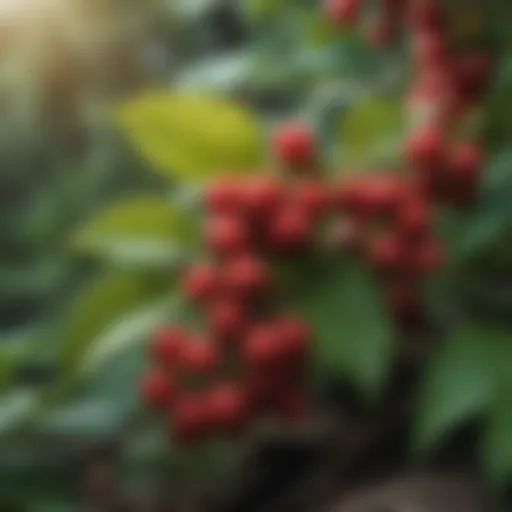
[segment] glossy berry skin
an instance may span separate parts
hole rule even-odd
[[[174,438],[178,443],[186,445],[196,443],[204,439],[207,435],[212,433],[214,427],[211,417],[211,413],[207,405],[207,401],[203,395],[189,393],[180,397],[173,408],[171,420],[173,425],[173,430]]]
[[[317,148],[313,133],[307,126],[299,124],[289,124],[282,127],[276,134],[273,143],[274,153],[279,161],[289,166],[296,168],[301,168],[313,164],[316,156]]]
[[[214,344],[208,340],[204,342],[190,342],[183,347],[180,354],[180,369],[185,372],[191,374],[201,376],[209,375],[216,370],[220,363],[220,356]]]
[[[188,343],[189,337],[186,331],[178,327],[174,327],[163,327],[154,333],[151,346],[153,359],[158,364],[162,364],[166,366],[173,366],[178,361],[181,348]]]
[[[340,27],[352,24],[356,21],[360,13],[361,7],[361,0],[326,0],[325,5],[327,15],[330,21],[336,26],[340,26]]]
[[[225,272],[226,283],[231,291],[237,295],[245,297],[249,297],[258,295],[268,290],[270,286],[270,275],[269,270],[265,262],[256,256],[248,255],[246,256],[241,256],[228,262]]]
[[[244,331],[247,323],[246,312],[244,307],[241,301],[234,298],[225,298],[214,302],[211,306],[208,312],[209,323],[215,337],[221,340],[236,340]]]
[[[234,384],[219,384],[210,391],[207,400],[207,407],[209,408],[213,424],[222,431],[233,433],[238,431],[248,423],[250,408],[242,388]]]
[[[204,302],[209,300],[218,292],[222,285],[221,281],[221,277],[218,270],[214,266],[207,263],[200,263],[192,266],[185,275],[183,282],[183,288],[187,297],[198,302]]]
[[[239,184],[233,179],[226,179],[215,181],[205,192],[204,201],[208,212],[212,214],[233,214],[240,208],[242,200]]]
[[[159,370],[155,370],[144,377],[141,382],[141,394],[145,402],[152,408],[162,410],[167,408],[172,405],[176,397],[176,390],[174,381],[170,376]]]
[[[209,220],[206,229],[206,238],[209,245],[214,252],[223,255],[231,255],[243,253],[247,250],[250,244],[247,227],[239,218],[228,215],[216,216]]]
[[[310,218],[316,219],[323,215],[327,210],[329,206],[329,198],[327,192],[322,183],[317,180],[311,179],[304,179],[295,185],[292,191],[292,200],[298,207],[302,211],[307,212]]]
[[[445,151],[445,144],[444,135],[442,131],[435,127],[431,127],[422,130],[411,136],[407,143],[406,153],[411,166],[420,169],[435,169],[444,163]]]
[[[278,180],[270,176],[262,176],[248,181],[244,186],[242,195],[243,199],[243,209],[251,218],[257,218],[270,216],[283,198],[284,191]]]
[[[286,205],[278,211],[270,224],[268,236],[270,246],[278,251],[286,252],[304,249],[312,240],[312,220],[306,210],[295,205]]]

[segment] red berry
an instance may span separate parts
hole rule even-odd
[[[311,343],[311,335],[309,327],[305,321],[301,318],[296,316],[289,316],[277,322],[276,327],[279,333],[280,345],[282,345],[283,354],[292,359],[303,358]]]
[[[410,19],[414,29],[441,31],[444,25],[444,20],[443,13],[440,7],[438,0],[418,0],[420,1],[411,2],[410,13]]]
[[[243,348],[243,354],[247,367],[252,368],[273,368],[283,363],[283,352],[279,330],[272,324],[264,324],[253,327],[249,332],[245,340]]]
[[[463,94],[471,99],[477,99],[483,92],[489,80],[492,68],[492,63],[489,55],[482,53],[470,53],[459,57],[455,64],[455,71],[458,85]]]
[[[226,298],[215,302],[211,307],[209,311],[209,322],[213,332],[217,336],[222,339],[228,339],[233,340],[242,334],[244,330],[247,321],[246,314],[244,307],[240,301],[230,298]]]
[[[180,358],[180,368],[183,370],[192,374],[201,375],[207,375],[212,373],[220,364],[220,356],[214,344],[208,341],[203,342],[190,342],[185,345],[181,351]]]
[[[283,194],[283,190],[278,180],[273,177],[267,176],[263,176],[251,180],[245,184],[243,192],[243,203],[244,211],[246,211],[252,216],[270,215],[274,208],[278,205],[282,198]]]
[[[208,395],[208,407],[211,412],[212,421],[216,427],[230,432],[237,431],[248,423],[249,415],[249,406],[246,398],[241,388],[233,384],[218,384]]]
[[[317,148],[315,139],[310,129],[306,126],[298,124],[291,124],[283,126],[276,135],[274,141],[274,152],[279,160],[288,165],[295,167],[303,167],[314,163]]]
[[[406,150],[409,161],[412,166],[416,168],[425,168],[434,169],[442,164],[445,154],[445,140],[443,132],[436,128],[427,128],[415,134],[408,140]]]
[[[405,238],[409,240],[415,240],[425,236],[429,231],[431,227],[433,219],[433,214],[431,204],[421,197],[417,197],[411,196],[401,207],[397,221],[400,234]]]
[[[219,271],[214,267],[207,263],[199,263],[192,266],[184,277],[183,285],[185,294],[191,299],[198,301],[205,301],[212,298],[219,289],[221,282]]]
[[[182,329],[175,327],[162,327],[153,335],[152,344],[152,354],[155,362],[159,364],[172,365],[177,362],[181,348],[188,342],[188,334]]]
[[[328,204],[328,196],[327,192],[322,184],[316,180],[312,179],[307,179],[297,183],[292,192],[292,198],[299,208],[308,213],[312,218],[316,218],[322,215],[327,210]]]
[[[304,209],[300,208],[296,205],[287,205],[277,212],[269,227],[269,241],[271,246],[276,249],[282,251],[286,251],[304,249],[312,239],[312,219]]]
[[[443,262],[444,256],[444,252],[442,247],[434,241],[427,241],[415,248],[414,254],[412,255],[411,263],[412,269],[417,275],[422,276],[428,275],[438,269]]]
[[[331,194],[331,199],[332,207],[342,212],[357,215],[361,213],[364,196],[365,181],[359,177],[356,178],[352,178],[348,180],[336,187],[334,189]]]
[[[170,406],[173,402],[176,396],[176,391],[173,379],[168,375],[161,371],[154,371],[143,378],[141,382],[141,392],[144,400],[147,404],[156,409],[164,409]]]
[[[215,216],[209,222],[206,231],[206,236],[208,243],[213,250],[221,254],[227,255],[238,254],[246,251],[249,245],[249,235],[246,225],[240,220],[233,216]]]
[[[442,34],[437,32],[433,32],[429,31],[418,34],[413,42],[414,56],[419,65],[424,68],[446,64],[448,57],[448,50],[446,42]]]
[[[396,237],[391,235],[374,242],[370,248],[369,259],[373,266],[377,269],[384,272],[393,271],[400,271],[403,267],[404,261],[406,258],[405,250],[399,239]]]
[[[326,0],[326,9],[328,17],[335,25],[342,26],[354,23],[357,19],[359,15],[361,7],[361,0]]]
[[[222,213],[232,213],[237,210],[241,203],[239,184],[232,179],[224,179],[214,183],[205,191],[205,201],[208,211],[215,214]]]
[[[197,442],[201,440],[212,431],[213,427],[210,410],[207,406],[207,401],[203,395],[188,394],[181,397],[173,409],[172,416],[174,436],[177,442],[184,444],[189,444]]]
[[[479,176],[484,166],[484,156],[482,150],[477,145],[469,143],[463,143],[456,145],[450,152],[449,157],[449,167],[451,174],[460,184],[467,183],[474,183]]]
[[[226,281],[232,291],[243,296],[250,296],[257,295],[268,290],[270,286],[270,275],[268,267],[264,261],[251,255],[241,256],[229,262],[225,271]]]
[[[396,210],[407,191],[403,179],[393,176],[373,176],[368,178],[361,192],[360,206],[362,215],[373,217],[388,216],[393,214]]]

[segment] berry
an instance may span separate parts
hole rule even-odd
[[[473,183],[479,175],[484,165],[484,157],[480,148],[474,144],[468,143],[462,143],[455,146],[449,153],[449,168],[452,176],[461,184],[468,183]]]
[[[185,345],[181,351],[179,363],[181,369],[189,373],[197,375],[209,375],[220,365],[220,357],[214,344],[206,340],[206,342],[190,342]]]
[[[424,236],[429,232],[433,220],[432,209],[430,203],[420,197],[415,197],[413,196],[407,200],[400,210],[397,221],[400,234],[407,240],[415,240]]]
[[[333,208],[342,212],[357,215],[361,213],[364,196],[364,190],[365,184],[363,178],[351,178],[333,189],[331,196],[331,202]]]
[[[404,248],[397,237],[391,235],[374,242],[370,248],[369,259],[372,264],[377,270],[385,272],[391,271],[400,271],[403,267],[406,256]]]
[[[246,323],[246,316],[244,308],[240,301],[231,298],[227,298],[215,302],[211,307],[209,311],[209,323],[212,329],[213,333],[221,339],[233,339],[238,337],[244,330]]]
[[[309,328],[307,324],[301,317],[291,316],[283,319],[277,322],[276,327],[279,333],[280,344],[282,345],[284,354],[291,359],[302,358],[305,354],[310,345],[311,336]]]
[[[292,192],[292,199],[298,206],[302,210],[308,213],[311,218],[317,218],[327,211],[328,203],[328,197],[327,192],[321,183],[316,180],[308,179],[297,183]]]
[[[199,441],[213,429],[211,414],[204,396],[193,394],[188,394],[181,397],[179,401],[176,403],[172,413],[172,417],[174,436],[179,443],[186,444],[194,443]]]
[[[271,246],[280,251],[286,251],[302,249],[311,241],[312,235],[312,224],[311,219],[307,212],[302,208],[300,208],[296,205],[288,205],[279,210],[273,219],[269,229],[269,241]]]
[[[152,343],[152,354],[155,362],[159,364],[172,365],[177,362],[181,348],[188,342],[188,334],[182,329],[174,327],[163,327],[156,332],[153,336]]]
[[[410,12],[410,19],[414,29],[425,30],[429,30],[438,32],[443,31],[444,25],[444,18],[438,0],[419,0],[411,3]]]
[[[483,94],[485,88],[489,80],[492,68],[492,64],[489,55],[482,53],[472,53],[461,56],[457,59],[455,65],[455,71],[457,82],[459,88],[465,96],[472,100],[476,99]]]
[[[445,144],[444,135],[442,131],[434,127],[425,129],[415,134],[408,140],[406,150],[407,156],[411,165],[416,168],[423,168],[434,169],[442,164],[445,154]]]
[[[249,255],[242,256],[229,262],[225,272],[227,284],[232,291],[243,296],[252,296],[260,294],[268,290],[270,286],[270,276],[268,268],[264,261],[254,256]]]
[[[415,249],[411,262],[412,270],[419,276],[425,276],[430,274],[439,268],[443,261],[443,256],[444,256],[442,247],[434,241],[428,240]]]
[[[148,405],[156,409],[164,409],[170,406],[173,402],[176,396],[176,391],[174,383],[170,376],[161,371],[154,371],[144,377],[141,382],[141,393],[144,400]]]
[[[211,265],[206,263],[200,263],[192,266],[184,277],[183,285],[185,294],[191,299],[199,302],[211,299],[219,289],[221,282],[218,270]]]
[[[233,384],[219,384],[208,394],[208,407],[211,413],[212,421],[216,427],[229,432],[237,431],[246,425],[249,418],[249,408],[248,403],[241,388]]]
[[[393,176],[373,176],[368,178],[361,192],[360,206],[363,214],[372,217],[388,216],[393,214],[399,206],[399,204],[406,192],[404,181],[400,178]]]
[[[232,213],[239,208],[241,201],[240,192],[238,184],[233,180],[226,179],[224,180],[220,180],[212,184],[205,192],[205,203],[208,211],[215,214],[222,213]]]
[[[253,327],[249,332],[245,340],[243,348],[243,355],[248,368],[256,368],[265,369],[274,368],[283,362],[283,354],[279,330],[272,324],[264,324]]]
[[[419,65],[424,68],[427,67],[437,67],[446,63],[448,59],[448,51],[445,39],[442,34],[435,32],[425,32],[419,34],[414,41],[414,55]]]
[[[247,229],[244,223],[234,216],[226,216],[214,216],[208,223],[206,231],[206,237],[209,245],[214,251],[224,255],[238,254],[247,250],[249,243],[249,238]]]
[[[302,167],[310,165],[314,162],[316,154],[316,142],[310,129],[306,126],[298,124],[289,124],[281,128],[276,134],[273,145],[275,154],[280,162],[295,167]]]
[[[337,26],[343,26],[354,23],[357,19],[359,15],[361,7],[361,0],[326,0],[326,9],[329,19]]]
[[[282,198],[283,192],[281,185],[275,178],[267,176],[263,176],[254,179],[245,184],[243,192],[243,202],[244,210],[254,217],[270,215],[273,210],[278,205]]]

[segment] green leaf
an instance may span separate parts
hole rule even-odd
[[[488,407],[499,376],[497,364],[503,357],[503,349],[510,344],[510,334],[498,328],[474,324],[468,324],[459,326],[429,364],[420,393],[414,438],[414,446],[422,451],[436,445],[450,429],[482,412]]]
[[[345,376],[363,393],[370,398],[375,398],[384,386],[393,360],[395,336],[393,325],[384,305],[378,284],[367,269],[351,264],[341,264],[338,261],[305,271],[304,276],[309,276],[296,293],[296,299],[300,310],[311,325],[315,335],[316,361],[319,370],[335,376]]]
[[[168,177],[174,177],[187,182],[205,182],[219,175],[232,175],[256,172],[263,159],[263,139],[260,124],[252,113],[219,97],[182,92],[172,93],[164,91],[146,94],[125,102],[118,108],[117,117],[121,129],[129,138],[140,153],[153,166],[156,171]]]
[[[485,433],[483,444],[483,459],[487,474],[494,483],[501,484],[512,478],[512,403],[511,399],[512,387],[512,380],[507,385],[502,387],[493,401]]]
[[[65,369],[74,373],[91,346],[105,330],[109,329],[122,317],[135,309],[159,296],[172,285],[171,275],[168,282],[160,276],[131,272],[124,272],[118,271],[107,274],[99,278],[79,299],[71,313],[67,324],[62,333],[61,357]]]
[[[0,396],[0,435],[6,435],[27,419],[35,412],[39,395],[35,390],[25,389],[15,389]]]
[[[400,147],[404,131],[404,118],[401,104],[397,101],[372,97],[368,97],[359,101],[342,117],[339,136],[344,163],[355,164],[367,164],[377,161],[397,159],[400,155]]]
[[[156,196],[146,195],[121,199],[98,214],[73,237],[73,244],[80,252],[124,263],[141,262],[150,265],[170,265],[175,259],[188,254],[198,241],[199,228],[190,214]]]

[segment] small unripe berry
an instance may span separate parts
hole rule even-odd
[[[260,294],[268,290],[271,283],[270,272],[265,262],[257,257],[250,255],[246,255],[232,260],[228,262],[225,272],[226,283],[230,289],[235,293],[244,296],[252,296]]]
[[[273,145],[275,154],[279,160],[285,164],[296,168],[308,166],[314,163],[317,149],[315,139],[311,130],[306,126],[298,124],[290,124],[282,127],[276,134]]]
[[[176,391],[175,384],[172,378],[161,370],[156,370],[142,378],[141,384],[141,393],[144,400],[149,406],[158,409],[166,409],[172,404],[176,397]]]
[[[186,331],[178,327],[169,327],[162,327],[155,332],[152,338],[152,355],[155,363],[170,366],[175,364],[179,358],[179,354],[182,347],[187,343],[188,343],[189,337]]]
[[[361,4],[361,0],[326,0],[326,12],[329,19],[335,26],[344,26],[349,25],[355,22],[360,14]]]
[[[207,263],[198,263],[200,264],[195,264],[189,269],[184,278],[183,285],[184,291],[187,297],[198,302],[203,302],[209,300],[218,292],[221,285],[221,278],[218,270],[214,266]]]
[[[240,219],[233,216],[216,216],[209,220],[206,230],[206,237],[209,245],[214,251],[223,255],[230,255],[243,253],[247,250],[250,244],[249,235],[247,227]]]
[[[180,355],[180,369],[188,373],[196,375],[208,375],[214,372],[220,363],[220,356],[215,345],[209,341],[205,341],[203,342],[188,342],[182,349]]]

